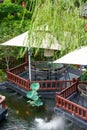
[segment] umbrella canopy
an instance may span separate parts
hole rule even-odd
[[[86,60],[87,56],[87,46],[83,46],[85,47],[81,47],[81,48],[67,54],[60,58],[55,61],[54,62],[54,63],[58,63],[71,64],[85,65],[87,65],[87,58]]]
[[[28,31],[24,33],[11,39],[11,40],[5,42],[1,44],[0,45],[5,46],[12,46],[27,47],[28,49],[28,54],[29,68],[29,78],[31,82],[31,72],[30,57],[30,48],[40,48],[54,50],[60,50],[61,48],[61,47],[58,43],[57,39],[50,34],[48,32],[45,38],[43,38],[42,42],[39,46],[37,43],[35,38],[33,36],[34,40],[28,38]],[[32,42],[33,40],[33,44]]]
[[[36,44],[38,43],[34,41],[32,44],[32,41],[28,39],[28,32],[26,32],[22,34],[13,38],[12,39],[1,44],[0,45],[5,46],[18,46],[22,47],[37,48],[49,49],[56,50],[60,50],[61,48],[61,47],[58,43],[57,39],[50,34],[48,34],[47,33],[46,38],[43,39],[41,44],[40,45]],[[51,40],[52,38],[52,43],[49,42],[51,42],[50,38]]]

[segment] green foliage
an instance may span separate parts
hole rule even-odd
[[[11,0],[4,0],[4,3],[11,3]]]
[[[28,30],[29,26],[29,20],[22,21],[20,20],[11,20],[11,21],[7,19],[5,21],[1,22],[0,27],[0,43],[4,42],[22,33]]]
[[[6,47],[0,47],[0,53],[1,51],[0,55],[1,59],[0,60],[3,60],[4,58],[4,62],[6,66],[7,71],[10,67],[11,62],[10,61],[11,57],[15,57],[18,58],[19,54],[19,52],[20,48],[14,47],[16,48],[12,47],[8,47],[4,46]],[[3,68],[4,68],[4,67],[3,66]]]
[[[83,81],[87,80],[87,70],[86,70],[81,74],[80,79],[82,81]]]
[[[17,19],[19,16],[18,16],[20,13],[23,14],[24,10],[22,6],[17,4],[7,3],[9,4],[5,3],[7,4],[3,3],[4,4],[0,4],[0,17],[2,21],[5,17],[8,17],[9,19],[9,16],[13,18],[13,17]]]
[[[37,101],[38,100],[34,101],[29,101],[31,100],[27,101],[33,106],[35,106],[39,107],[43,105],[43,101],[42,103],[40,99]]]
[[[22,19],[18,20],[19,19],[15,20],[14,17],[14,15],[11,15],[9,12],[8,15],[8,16],[2,18],[4,19],[1,19],[0,26],[0,43],[2,43],[22,33],[28,30],[29,26],[29,21],[31,20],[20,20]],[[20,57],[20,54],[19,53],[21,48],[12,47],[0,46],[0,63],[2,63],[3,58],[4,60],[4,65],[3,69],[6,68],[4,69],[8,69],[10,65],[11,62],[10,61],[9,62],[10,58],[14,57],[12,58],[16,57],[16,58]],[[1,12],[8,12],[7,11],[6,9],[5,11],[3,7],[3,10],[3,11],[0,9]],[[21,19],[22,17],[23,13],[22,15],[21,13]],[[19,13],[17,13],[18,15],[19,18]],[[2,68],[1,65],[0,68]],[[3,6],[3,4],[1,5]],[[0,12],[0,16],[1,14]]]
[[[39,83],[35,83],[31,84],[30,88],[35,91],[37,91],[38,90],[40,86]]]
[[[11,0],[5,0],[3,4],[0,4],[0,43],[2,43],[22,33],[28,30],[29,26],[30,19],[31,15],[30,11],[29,11],[25,9],[20,5],[13,3],[11,3]],[[16,57],[16,58],[20,57],[20,54],[19,53],[21,48],[12,47],[8,47],[4,46],[5,47],[0,46],[0,63],[2,63],[4,64],[0,66],[0,68],[7,69],[9,68],[11,62],[9,61],[13,56],[13,58]]]
[[[82,46],[86,45],[87,41],[87,34],[85,28],[85,22],[83,18],[82,20],[79,16],[80,9],[83,4],[83,1],[81,0],[78,1],[79,6],[76,6],[75,2],[78,2],[75,0],[54,0],[56,1],[50,0],[36,0],[35,8],[33,12],[33,14],[30,25],[29,32],[29,39],[33,39],[32,42],[33,45],[35,39],[36,39],[38,46],[39,47],[42,42],[43,39],[43,37],[44,39],[48,32],[49,33],[56,37],[59,43],[62,47],[62,51],[61,55],[65,54],[81,46]],[[34,36],[35,38],[34,40]]]
[[[0,16],[1,20],[6,19],[4,20],[8,19],[12,20],[10,19],[17,19],[15,20],[19,19],[22,20],[22,18],[26,19],[30,19],[32,14],[31,13],[31,12],[26,9],[25,9],[20,5],[13,3],[2,3],[4,4],[0,4]]]
[[[28,94],[26,95],[29,100],[28,103],[29,103],[33,106],[35,106],[39,107],[43,105],[43,103],[38,95],[37,90],[38,90],[40,86],[39,83],[32,83],[30,87],[32,90],[26,93]]]
[[[6,75],[0,68],[0,82],[1,82],[6,80]]]
[[[34,94],[36,97],[37,93],[37,92],[32,90],[33,91],[29,91],[27,94],[27,98],[31,99],[32,97],[33,99]]]

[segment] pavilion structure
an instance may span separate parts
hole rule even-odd
[[[8,70],[7,73],[7,82],[5,84],[7,87],[17,92],[22,94],[22,95],[26,97],[27,92],[31,90],[30,87],[31,84],[34,83],[38,82],[40,84],[40,88],[39,88],[38,92],[41,97],[52,98],[52,97],[56,98],[56,105],[54,109],[54,111],[58,113],[58,114],[62,114],[65,118],[69,119],[74,122],[81,125],[82,127],[87,128],[87,105],[85,97],[84,99],[84,103],[82,103],[83,101],[83,96],[82,98],[79,92],[78,86],[79,84],[83,84],[87,85],[87,81],[79,81],[79,79],[77,78],[61,80],[63,79],[49,79],[45,77],[45,79],[37,80],[31,80],[28,78],[21,76],[24,75],[25,75],[25,72],[28,76],[30,71],[27,71],[25,68],[30,65],[28,61],[30,60],[25,60],[25,62],[15,67]],[[31,64],[32,65],[31,68],[32,72],[36,72],[35,67]],[[45,69],[42,74],[46,73],[45,75],[49,74],[45,66]],[[57,69],[54,71],[59,72],[60,70],[61,74],[63,71],[61,71],[63,67],[61,69]],[[11,40],[8,42],[4,43],[4,45],[11,43],[12,45],[12,41]],[[12,40],[15,41],[15,39]],[[42,77],[41,74],[40,77]],[[20,36],[19,37],[21,40]],[[15,43],[14,41],[13,44]],[[36,76],[37,78],[37,73]],[[48,75],[47,77],[49,77]]]

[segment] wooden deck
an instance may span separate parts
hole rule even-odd
[[[27,70],[25,70],[25,66],[29,65],[25,61],[24,63],[11,69],[8,71],[7,72],[7,79],[6,86],[11,89],[12,89],[17,92],[23,94],[21,95],[26,96],[27,91],[30,91],[30,85],[33,83],[37,82],[40,84],[40,88],[39,88],[38,92],[42,97],[51,98],[53,95],[54,99],[56,96],[56,105],[54,109],[54,110],[56,113],[60,113],[67,118],[79,124],[83,127],[87,128],[87,106],[86,99],[82,97],[81,96],[78,90],[78,85],[81,84],[87,84],[87,82],[82,82],[78,80],[80,79],[74,79],[76,78],[66,80],[66,76],[70,76],[68,74],[68,71],[65,70],[63,74],[62,71],[59,76],[58,74],[60,73],[55,73],[50,76],[49,75],[48,71],[41,72],[36,70],[32,68],[32,81],[29,80],[28,75],[29,75]],[[60,79],[61,75],[64,76],[62,80]],[[69,72],[72,71],[69,67]],[[76,69],[75,72],[76,74]]]
[[[58,93],[57,91],[56,96],[56,108],[55,106],[54,111],[57,113],[62,113],[60,114],[69,120],[73,121],[84,128],[87,128],[87,99],[81,96],[80,92],[79,94],[78,85],[81,84],[86,84],[87,86],[87,82],[76,81],[74,84],[69,87],[64,89],[64,90]]]
[[[64,78],[61,80],[70,80],[69,78],[69,74],[67,70],[64,68],[62,71],[60,70],[54,72],[52,71],[49,75],[49,72],[47,71],[43,71],[39,70],[39,71],[35,69],[32,68],[32,73],[31,71],[32,75],[32,81],[29,80],[29,75],[27,70],[25,70],[25,66],[28,66],[28,64],[29,63],[25,62],[20,65],[13,68],[8,71],[7,72],[7,80],[10,82],[15,84],[21,88],[26,90],[29,91],[30,89],[30,84],[33,82],[40,82],[40,81],[44,82],[49,80],[51,82],[52,80],[56,80],[55,83],[58,79],[59,81],[62,76]],[[76,70],[75,71],[76,73]]]

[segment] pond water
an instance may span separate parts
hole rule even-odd
[[[81,128],[78,126],[70,122],[68,122],[61,117],[56,116],[53,109],[55,105],[55,101],[52,99],[45,99],[45,106],[40,108],[37,108],[29,106],[28,102],[27,104],[27,99],[26,99],[15,93],[7,92],[2,92],[2,94],[6,96],[6,103],[8,107],[9,112],[8,113],[8,117],[0,123],[0,130],[83,130],[85,129]]]

